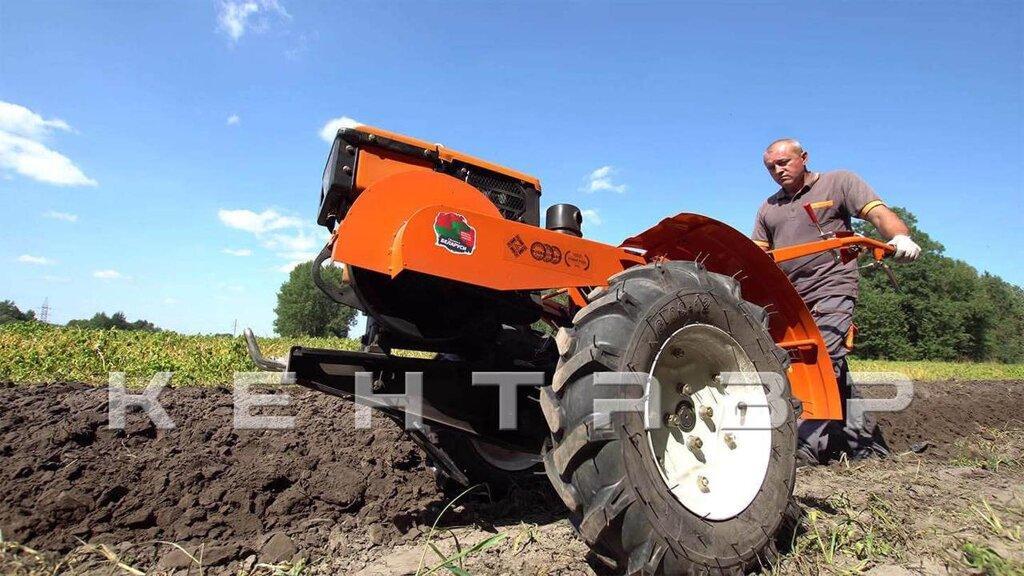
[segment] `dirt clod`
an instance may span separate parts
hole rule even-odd
[[[291,538],[282,532],[275,532],[270,535],[260,549],[259,555],[261,560],[266,563],[272,564],[276,564],[289,561],[295,556],[297,550]]]

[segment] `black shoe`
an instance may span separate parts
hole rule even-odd
[[[813,453],[809,445],[803,444],[797,448],[795,455],[796,457],[796,464],[797,468],[816,465],[820,463],[817,457]]]
[[[869,445],[855,450],[850,456],[850,460],[862,460],[875,458],[880,459],[886,458],[890,454],[888,450],[883,447],[875,445]]]

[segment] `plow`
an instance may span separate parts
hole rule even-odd
[[[249,331],[250,354],[262,369],[288,372],[302,386],[367,405],[402,424],[446,481],[467,486],[482,482],[499,492],[524,474],[544,474],[565,505],[571,523],[596,556],[622,574],[737,574],[756,569],[771,560],[775,537],[785,524],[795,481],[796,420],[842,419],[844,406],[822,337],[808,310],[778,263],[827,251],[845,261],[866,255],[880,266],[892,247],[859,235],[841,235],[767,252],[729,225],[698,213],[677,213],[614,246],[583,238],[581,210],[570,204],[552,204],[541,219],[541,183],[533,176],[428,142],[368,126],[338,130],[324,171],[317,220],[332,236],[313,264],[314,283],[331,299],[362,311],[369,318],[361,350],[349,351],[294,347],[284,363],[264,358]],[[325,263],[344,267],[344,282],[332,286],[321,273]],[[431,359],[396,355],[401,349],[432,352]]]

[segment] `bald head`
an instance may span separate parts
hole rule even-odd
[[[775,150],[791,151],[797,154],[802,154],[804,150],[801,144],[798,140],[791,138],[783,138],[773,141],[766,149],[766,153]]]
[[[797,139],[785,138],[774,141],[769,145],[764,154],[764,164],[774,180],[789,194],[793,194],[803,187],[807,171],[806,166],[808,155]]]

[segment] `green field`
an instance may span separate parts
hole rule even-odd
[[[39,324],[8,324],[0,327],[0,380],[28,383],[70,381],[105,384],[111,371],[124,372],[129,381],[136,382],[147,379],[157,372],[170,371],[174,373],[172,385],[226,384],[232,382],[233,373],[259,370],[248,357],[244,337],[183,335],[172,332],[154,332],[84,329],[56,327]],[[264,355],[274,357],[285,356],[292,345],[353,350],[359,347],[357,340],[330,338],[267,338],[259,340]]]
[[[243,337],[181,335],[173,332],[109,331],[56,327],[35,323],[13,323],[0,326],[0,381],[35,383],[74,381],[101,384],[107,383],[110,371],[124,372],[131,382],[144,382],[157,372],[174,371],[172,385],[205,385],[230,383],[235,372],[257,371],[256,366],[249,360]],[[1024,380],[1024,365],[1016,364],[930,362],[896,362],[853,359],[853,370],[901,372],[916,380]],[[301,345],[313,347],[354,350],[358,348],[357,340],[330,338],[263,338],[260,342],[264,355],[278,357],[286,355],[291,346]]]
[[[1024,380],[1024,364],[975,363],[971,362],[906,361],[865,360],[853,358],[850,362],[851,370],[862,372],[897,372],[905,374],[914,380]]]

